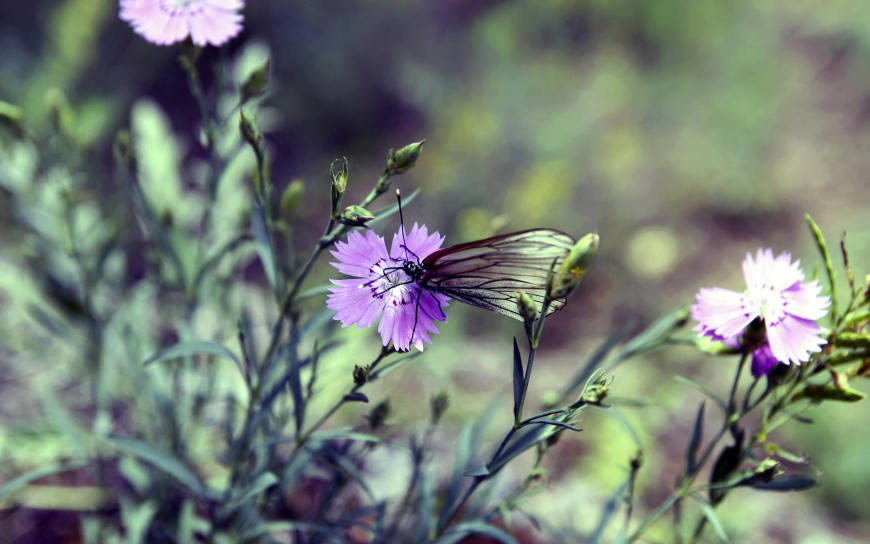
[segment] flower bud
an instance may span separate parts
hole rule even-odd
[[[280,200],[280,205],[282,213],[287,216],[294,216],[301,206],[304,196],[304,185],[302,181],[297,179],[292,181],[285,189]]]
[[[525,322],[529,323],[537,318],[538,312],[535,304],[531,297],[524,292],[518,292],[516,295],[518,311]]]
[[[255,151],[260,152],[262,149],[262,135],[253,119],[248,116],[243,110],[240,110],[240,117],[239,126],[242,137]]]
[[[752,352],[764,345],[767,340],[766,337],[766,328],[764,322],[761,318],[755,318],[744,330],[741,343],[743,348],[746,352]]]
[[[420,156],[425,139],[405,146],[396,151],[392,150],[389,151],[385,169],[386,176],[394,176],[405,172],[412,167]]]
[[[255,97],[262,95],[266,90],[268,86],[270,78],[270,59],[265,59],[262,64],[253,71],[242,85],[241,92],[241,98],[243,103]]]
[[[603,406],[603,402],[609,393],[610,385],[608,378],[602,375],[592,383],[587,386],[582,393],[578,403],[600,406]]]
[[[431,398],[431,420],[433,424],[437,424],[444,413],[447,409],[449,404],[449,396],[447,391],[443,390]]]
[[[351,205],[346,208],[339,218],[339,221],[344,224],[350,226],[362,226],[367,222],[374,219],[374,215],[364,208],[357,205]]]
[[[361,386],[365,384],[368,380],[370,369],[370,365],[361,366],[355,365],[353,371],[353,380],[356,385]]]
[[[332,206],[331,211],[331,215],[334,220],[339,217],[342,198],[347,186],[348,170],[348,163],[346,157],[341,159],[335,159],[330,166],[330,173],[332,178],[331,195],[331,200]]]
[[[599,244],[599,235],[595,233],[589,233],[580,239],[573,247],[552,278],[549,291],[549,297],[554,299],[567,297],[579,284],[589,267],[597,251]]]

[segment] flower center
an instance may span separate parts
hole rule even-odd
[[[366,284],[369,288],[373,297],[382,300],[386,304],[394,306],[409,304],[415,301],[413,294],[415,290],[413,278],[404,271],[401,261],[381,258],[370,269],[372,280]]]
[[[758,312],[765,320],[768,324],[772,324],[781,320],[785,313],[786,302],[780,291],[776,289],[773,285],[762,284],[757,287],[750,289],[746,294],[750,302],[756,307]]]

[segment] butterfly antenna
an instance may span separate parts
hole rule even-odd
[[[402,235],[403,245],[406,255],[406,260],[410,260],[408,252],[407,242],[406,240],[404,223],[400,190],[396,188],[396,194],[398,202],[398,208],[400,219],[400,230]]]

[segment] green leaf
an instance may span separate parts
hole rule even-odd
[[[389,217],[390,216],[398,212],[399,208],[398,203],[374,213],[374,218],[366,223],[369,226]],[[419,188],[412,192],[409,196],[405,197],[403,194],[403,206],[406,206],[415,199],[420,192]]]
[[[812,478],[804,476],[795,476],[793,477],[779,478],[769,482],[759,482],[753,483],[751,487],[755,489],[767,491],[799,491],[808,489],[816,485],[816,481]]]
[[[687,451],[687,468],[689,473],[693,473],[696,467],[696,459],[697,451],[703,436],[703,425],[704,419],[705,403],[702,401],[697,413],[692,435],[688,444]]]
[[[517,544],[517,542],[510,534],[499,528],[480,521],[467,521],[459,524],[447,531],[442,537],[435,541],[435,544],[454,544],[461,541],[467,537],[476,535],[490,538],[501,544]]]
[[[368,403],[369,401],[368,397],[364,394],[360,392],[354,392],[346,395],[342,398],[346,402],[359,402]]]
[[[412,359],[422,354],[422,352],[415,352],[394,360],[372,372],[369,376],[369,380],[370,382],[383,377],[390,372],[407,363]]]
[[[107,444],[123,452],[148,462],[160,470],[172,476],[199,496],[210,496],[209,490],[203,485],[199,479],[183,462],[169,454],[147,443],[135,439],[115,437],[108,437],[104,439]]]
[[[672,377],[677,381],[689,385],[703,393],[717,404],[724,411],[728,410],[727,409],[725,401],[719,398],[713,390],[707,386],[689,378],[678,375]]]
[[[699,505],[703,513],[713,528],[720,540],[724,543],[729,543],[730,541],[713,507],[708,502],[697,496],[692,495],[692,497]]]
[[[471,424],[467,424],[463,428],[458,438],[457,442],[455,459],[453,471],[444,496],[441,512],[437,526],[441,528],[445,526],[449,520],[448,517],[453,511],[454,504],[459,498],[460,489],[462,485],[464,473],[471,459],[474,440]]]
[[[53,463],[33,470],[20,475],[0,486],[0,501],[14,493],[25,487],[30,483],[50,475],[77,469],[84,467],[88,463],[81,461],[69,462]]]
[[[233,361],[242,373],[244,375],[242,363],[234,353],[228,348],[222,344],[216,342],[204,340],[189,341],[181,342],[160,351],[146,360],[143,364],[146,366],[158,362],[173,359],[197,355],[209,355],[227,358]]]
[[[661,317],[655,321],[643,331],[637,335],[624,346],[619,355],[618,360],[622,361],[637,355],[651,350],[661,346],[672,333],[685,325],[689,318],[689,308],[685,306]]]
[[[260,474],[245,491],[242,495],[230,501],[223,509],[223,514],[227,516],[251,500],[256,498],[263,493],[269,488],[279,483],[279,478],[273,473],[268,471]]]
[[[304,300],[318,296],[328,294],[329,290],[332,286],[327,284],[323,285],[319,285],[303,291],[298,294],[294,297],[294,301],[298,302]]]
[[[515,336],[513,339],[513,392],[514,402],[513,409],[515,421],[519,420],[520,414],[519,414],[524,378],[522,359]]]
[[[139,544],[144,541],[148,529],[154,516],[157,512],[157,506],[154,500],[148,500],[144,502],[136,503],[126,500],[121,500],[121,509],[122,525],[126,536],[125,542],[129,544]]]
[[[842,347],[861,348],[865,349],[870,348],[870,335],[850,332],[843,332],[833,338],[832,343],[836,346]]]
[[[809,214],[805,214],[805,218],[810,229],[825,265],[829,290],[831,298],[831,319],[836,324],[837,312],[836,276],[831,257],[822,231]]]
[[[252,216],[252,229],[256,242],[256,248],[271,288],[279,301],[283,296],[283,283],[280,277],[280,271],[277,265],[273,240],[267,226],[266,212],[260,204],[255,204]]]

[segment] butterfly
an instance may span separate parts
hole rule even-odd
[[[558,269],[576,242],[566,233],[554,229],[538,228],[504,234],[452,246],[435,251],[422,259],[411,259],[412,253],[402,262],[402,271],[420,288],[420,292],[434,291],[455,300],[521,320],[516,298],[517,292],[525,292],[539,306],[546,296],[551,270]],[[565,298],[551,301],[547,315],[564,307]]]
[[[392,342],[396,349],[407,350],[411,344],[422,350],[424,342],[431,343],[429,333],[437,333],[436,322],[448,319],[443,308],[451,299],[522,320],[517,299],[517,292],[523,292],[539,305],[547,301],[547,314],[558,310],[566,304],[564,298],[548,296],[552,271],[559,269],[577,242],[570,236],[554,229],[534,229],[516,232],[442,248],[443,237],[416,225],[406,233],[399,196],[400,229],[388,250],[383,239],[369,230],[348,233],[347,242],[338,242],[332,254],[338,260],[332,265],[352,278],[333,280],[326,306],[336,311],[334,318],[346,326],[353,324],[360,328],[372,326],[376,322],[385,346]]]

